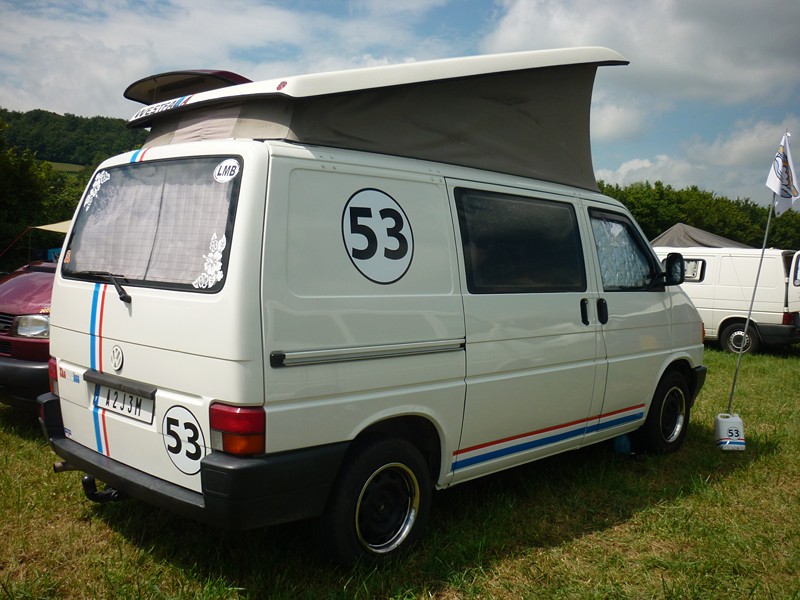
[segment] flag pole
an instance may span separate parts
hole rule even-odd
[[[752,295],[747,317],[739,350],[727,411],[727,413],[731,413],[739,371],[747,337],[753,309],[758,284],[763,263],[775,200],[775,194],[773,191],[773,195],[768,212],[768,218],[764,237]]]
[[[724,450],[745,450],[744,426],[738,414],[730,414],[732,407],[739,373],[746,342],[765,253],[773,210],[778,217],[786,210],[793,208],[795,203],[800,197],[800,190],[796,187],[790,148],[790,133],[785,131],[766,180],[766,185],[773,193],[768,213],[768,218],[752,295],[738,355],[728,407],[728,413],[718,414],[715,420],[715,431],[718,447]],[[778,198],[781,202],[779,211]]]

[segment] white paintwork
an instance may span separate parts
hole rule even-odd
[[[640,425],[662,372],[677,359],[698,366],[702,359],[697,313],[677,287],[660,292],[606,294],[601,289],[587,210],[593,206],[628,214],[614,200],[560,186],[461,168],[355,152],[304,148],[280,142],[227,141],[153,148],[146,160],[204,154],[243,156],[242,188],[224,287],[214,295],[127,286],[133,302],[126,306],[106,284],[101,359],[109,372],[111,346],[120,345],[126,356],[121,376],[157,386],[156,411],[152,426],[108,412],[94,420],[89,389],[81,377],[90,364],[89,320],[95,284],[56,277],[51,324],[52,350],[64,375],[59,380],[65,426],[73,440],[97,450],[99,430],[113,459],[197,491],[200,477],[178,468],[165,450],[163,416],[174,406],[185,406],[198,422],[208,447],[208,404],[213,401],[267,407],[267,452],[277,452],[352,439],[372,424],[395,416],[414,415],[430,420],[440,437],[442,460],[439,487],[629,431]],[[581,293],[468,295],[452,192],[457,185],[571,203],[579,216],[589,289]],[[364,188],[380,190],[400,204],[413,232],[413,258],[406,274],[390,285],[370,281],[352,262],[342,238],[342,215],[349,198]],[[594,303],[601,297],[609,299],[609,324],[599,324]],[[610,415],[634,416],[615,427],[591,429]],[[272,352],[285,353],[288,367],[270,367]],[[589,325],[580,323],[580,300],[589,299]],[[578,428],[582,433],[551,440],[548,432],[568,432]],[[103,167],[128,162],[131,154],[104,163]],[[527,448],[516,448],[520,441],[543,439]],[[456,458],[476,461],[458,469]]]

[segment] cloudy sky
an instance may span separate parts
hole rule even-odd
[[[128,83],[154,73],[193,67],[232,70],[255,80],[313,72],[469,55],[590,45],[608,46],[630,59],[629,67],[602,67],[598,72],[592,108],[592,147],[597,177],[613,184],[660,180],[677,188],[693,185],[729,198],[749,198],[760,204],[768,204],[772,193],[763,185],[783,132],[795,132],[795,156],[800,158],[800,3],[796,0],[604,0],[282,0],[0,0],[0,107],[21,111],[39,108],[61,113],[129,118],[140,106],[121,97]]]

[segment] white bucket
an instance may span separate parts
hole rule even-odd
[[[730,451],[745,451],[745,437],[743,423],[738,414],[718,414],[715,420],[715,432],[718,447],[723,450]]]

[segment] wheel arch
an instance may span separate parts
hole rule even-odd
[[[368,426],[357,435],[352,442],[348,454],[357,452],[369,442],[377,438],[398,438],[407,440],[415,446],[424,456],[429,469],[431,482],[437,482],[442,469],[442,439],[439,431],[432,421],[421,415],[398,415],[378,421]]]
[[[746,317],[738,316],[729,316],[724,319],[718,324],[717,331],[717,341],[722,344],[722,334],[726,328],[732,325],[744,325],[747,321]],[[748,334],[752,329],[758,337],[761,342],[761,335],[758,323],[751,319],[748,326]]]
[[[677,358],[668,364],[661,373],[656,383],[656,389],[661,381],[672,372],[676,372],[683,376],[689,388],[689,408],[692,408],[698,393],[700,384],[697,374],[692,367],[691,364],[687,358]]]

